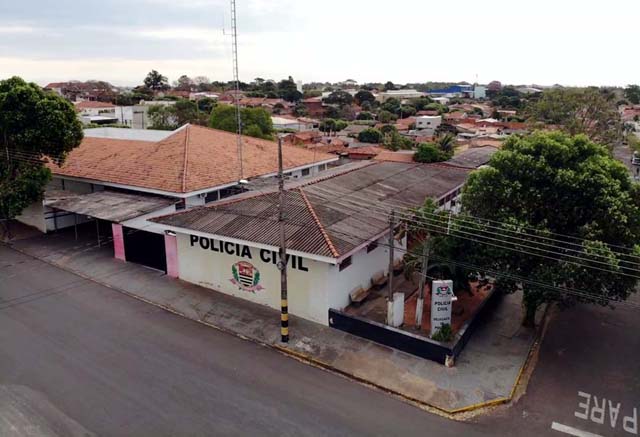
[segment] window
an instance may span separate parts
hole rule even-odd
[[[349,256],[342,261],[339,266],[339,271],[342,271],[348,267],[352,264],[352,258],[353,257]]]
[[[186,203],[185,199],[180,199],[180,201],[175,205],[176,211],[183,210],[186,208]]]
[[[301,171],[302,176],[308,176],[310,173],[310,169],[308,168],[302,169],[302,173]]]
[[[369,243],[366,248],[366,253],[369,253],[376,249],[378,246],[378,242],[376,241],[372,241],[374,242]]]
[[[219,195],[218,191],[214,191],[207,193],[205,199],[205,203],[210,203],[208,202],[216,201],[219,199]]]

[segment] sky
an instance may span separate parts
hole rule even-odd
[[[304,82],[334,82],[351,79],[361,82],[393,82],[462,81],[486,83],[497,79],[505,84],[624,85],[640,82],[640,57],[638,53],[640,0],[482,0],[435,1],[431,0],[237,0],[240,79],[249,82],[258,77],[277,80],[291,76]],[[183,74],[224,81],[232,79],[229,0],[104,0],[97,2],[74,0],[2,0],[0,4],[0,79],[16,75],[43,85],[54,81],[99,79],[123,86],[139,85],[148,71],[156,69],[173,81]]]

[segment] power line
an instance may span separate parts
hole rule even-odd
[[[452,235],[457,237],[483,244],[492,245],[499,248],[516,251],[553,260],[570,262],[584,267],[593,268],[612,273],[627,274],[623,272],[618,272],[586,265],[569,260],[564,260],[560,258],[545,256],[545,254],[564,256],[574,260],[605,265],[611,265],[602,261],[594,260],[593,257],[606,259],[606,255],[596,254],[588,254],[577,250],[514,236],[504,232],[520,233],[503,228],[490,227],[501,230],[488,236],[481,234],[490,232],[483,229],[472,228],[468,224],[474,222],[469,219],[461,218],[457,215],[454,229],[455,233],[464,235]],[[406,222],[420,225],[425,230],[430,229],[445,234],[441,221],[445,219],[439,214],[419,210],[418,214],[427,216],[420,218],[415,213],[399,212],[400,217]],[[340,205],[355,209],[359,206],[368,210],[372,209],[377,211],[384,216],[388,216],[390,211],[393,207],[384,208],[369,204],[362,204],[346,198],[357,193],[354,191],[332,199],[324,199],[325,202],[334,201]],[[488,240],[504,244],[518,245],[527,249],[543,252],[543,254],[527,252],[517,248],[498,245],[484,240]],[[640,270],[625,266],[617,266],[621,269],[631,271],[640,272]],[[615,255],[622,256],[640,258],[636,255],[624,254],[612,251]],[[591,258],[567,254],[567,251],[583,254]],[[377,180],[359,189],[361,190],[382,181]],[[550,239],[565,244],[577,246],[577,244],[558,240]],[[405,171],[404,169],[386,177],[385,180]],[[445,233],[451,235],[451,229],[448,225]],[[631,264],[633,262],[622,259],[618,261]],[[354,215],[361,211],[356,210],[350,216]],[[481,226],[487,226],[486,223],[480,223]],[[410,208],[415,211],[415,205]],[[528,237],[538,237],[524,234]],[[524,244],[518,243],[518,241],[528,243]],[[400,205],[404,202],[396,202]],[[465,229],[470,231],[465,233]],[[536,247],[536,245],[545,247]],[[577,238],[571,236],[566,237]]]

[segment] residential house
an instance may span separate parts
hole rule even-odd
[[[278,174],[278,147],[275,142],[249,137],[242,137],[242,167],[237,147],[237,136],[232,133],[188,124],[162,137],[157,131],[122,129],[116,134],[111,130],[102,138],[91,132],[84,138],[80,146],[71,151],[62,166],[49,164],[53,176],[43,200],[26,209],[18,219],[45,232],[63,229],[94,220],[98,231],[112,239],[115,257],[171,272],[167,262],[175,252],[175,240],[164,234],[163,228],[148,220],[152,217],[198,206],[227,197],[245,189],[244,179],[253,183]],[[327,169],[327,164],[338,161],[339,157],[286,144],[283,148],[285,174],[293,180],[315,175]]]

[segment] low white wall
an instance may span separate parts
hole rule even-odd
[[[46,233],[47,229],[44,212],[44,207],[42,201],[38,201],[33,203],[22,211],[22,213],[15,218],[20,222],[32,226],[44,233]]]
[[[359,287],[368,288],[371,284],[371,280],[375,274],[381,271],[388,275],[389,257],[388,237],[384,236],[377,240],[379,246],[367,254],[366,246],[352,256],[352,264],[341,271],[337,265],[329,267],[328,277],[330,282],[328,303],[330,308],[341,310],[350,304],[349,293]],[[394,246],[396,249],[394,253],[394,260],[402,259],[405,254],[406,246],[406,237],[400,241],[396,241]]]
[[[227,250],[222,246],[226,243],[219,240],[209,239],[205,242],[200,241],[206,239],[185,234],[177,234],[179,274],[180,279],[279,310],[280,306],[280,272],[273,260],[277,261],[277,251],[264,250],[246,245],[237,246],[233,243],[227,243]],[[291,257],[288,264],[288,294],[290,314],[328,325],[327,278],[328,264],[310,259],[295,257],[295,269]],[[231,267],[242,261],[249,263],[259,272],[260,278],[256,289],[252,290],[243,289],[234,278]],[[239,249],[241,254],[235,254]],[[212,244],[216,250],[211,249]]]

